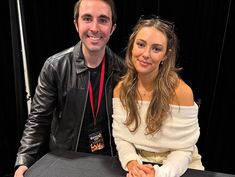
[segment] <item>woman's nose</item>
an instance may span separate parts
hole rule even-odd
[[[148,59],[150,55],[150,51],[148,47],[146,47],[143,52],[143,57],[147,59],[147,57]]]

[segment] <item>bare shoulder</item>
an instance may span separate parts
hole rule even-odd
[[[121,85],[121,81],[119,82],[118,83],[115,87],[113,91],[113,97],[115,98],[119,98],[120,91]]]
[[[194,103],[194,99],[193,92],[190,86],[186,84],[183,80],[181,80],[180,78],[179,83],[175,91],[176,95],[176,97],[173,101],[173,104],[178,104],[182,106],[192,106]]]

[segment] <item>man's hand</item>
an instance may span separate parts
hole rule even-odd
[[[14,177],[23,177],[23,175],[28,169],[28,167],[24,165],[20,166],[19,166],[17,170],[15,172]]]

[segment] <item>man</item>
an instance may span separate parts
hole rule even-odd
[[[111,133],[112,115],[112,91],[123,71],[123,61],[106,46],[109,39],[116,27],[116,16],[114,4],[113,0],[80,0],[75,4],[74,13],[74,23],[81,40],[78,44],[71,48],[50,57],[45,63],[40,74],[34,98],[33,97],[32,108],[24,130],[15,165],[17,169],[15,173],[15,177],[22,177],[28,168],[39,158],[47,152],[49,145],[49,151],[59,149],[92,153],[96,153],[113,156],[116,152],[115,147]]]

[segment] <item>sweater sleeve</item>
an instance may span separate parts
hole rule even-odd
[[[121,120],[125,120],[125,112],[122,108],[120,104],[114,101],[113,104],[113,123],[112,125],[113,129],[113,133],[114,139],[118,153],[119,159],[124,170],[128,171],[127,167],[126,167],[128,162],[132,160],[137,160],[141,165],[142,163],[142,162],[140,158],[136,152],[136,149],[133,143],[130,143],[132,142],[127,139],[132,137],[127,137],[125,133],[126,127],[124,124],[125,123]]]
[[[158,177],[179,177],[183,175],[187,169],[189,164],[191,160],[192,155],[191,148],[187,149],[177,150],[171,152],[163,162],[162,166],[154,165],[155,172],[155,176]]]
[[[198,140],[200,133],[200,129],[197,116],[198,112],[198,108],[196,104],[192,107],[187,107],[182,106],[179,111],[178,107],[172,106],[172,119],[168,119],[164,127],[165,135],[164,133],[165,140],[167,137],[167,142],[171,142],[170,146],[168,146],[170,152],[166,158],[163,162],[162,166],[154,166],[157,177],[178,177],[183,175],[188,168],[190,163],[191,163],[193,154],[196,149],[196,143]]]

